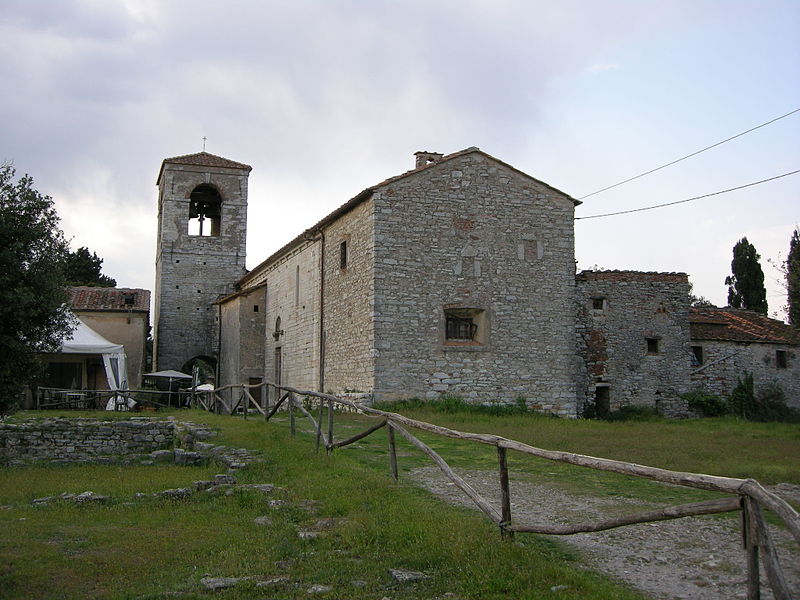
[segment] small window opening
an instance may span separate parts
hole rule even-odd
[[[594,310],[604,310],[605,306],[605,298],[599,297],[595,298],[592,298],[592,306]]]
[[[299,306],[300,290],[300,268],[298,264],[295,271],[295,306]]]
[[[214,186],[203,184],[196,187],[190,195],[189,220],[188,234],[194,236],[213,237],[220,236],[222,198]]]
[[[788,367],[787,354],[786,350],[776,350],[775,358],[776,360],[776,367],[779,369],[785,369]]]
[[[450,308],[445,310],[445,323],[444,340],[446,345],[481,345],[486,343],[487,337],[486,315],[484,310],[471,308]]]
[[[259,307],[256,303],[256,305],[253,305],[253,312],[259,312]]]
[[[659,339],[655,338],[646,338],[647,350],[647,354],[658,354],[660,350],[659,349]]]
[[[281,328],[281,318],[280,316],[276,318],[275,324],[275,328],[273,334],[273,338],[277,341],[284,332]]]
[[[446,339],[450,340],[469,341],[474,340],[478,327],[471,317],[461,317],[453,315],[448,315],[446,319]]]
[[[703,350],[702,346],[691,346],[692,354],[692,366],[702,366],[704,359],[703,354]]]
[[[348,254],[347,241],[345,240],[340,243],[340,268],[343,269],[347,268]]]
[[[133,293],[127,293],[123,294],[123,299],[124,303],[126,306],[130,306],[134,305],[135,301],[135,297]]]

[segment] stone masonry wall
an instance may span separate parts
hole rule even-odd
[[[378,187],[373,197],[375,216],[375,398],[385,400],[413,397],[433,398],[450,393],[475,403],[511,403],[521,399],[534,409],[572,417],[576,416],[576,371],[578,367],[575,343],[573,201],[564,194],[478,151],[469,151]],[[470,309],[478,322],[478,340],[465,344],[448,343],[445,338],[445,309]]]
[[[92,461],[116,458],[131,454],[141,454],[174,446],[175,426],[173,422],[134,418],[123,421],[103,421],[76,419],[53,418],[40,421],[17,424],[5,423],[0,424],[0,464],[22,464],[35,461]]]
[[[367,200],[331,224],[325,231],[325,302],[324,311],[325,333],[325,361],[324,390],[339,394],[347,391],[370,392],[374,386],[374,328],[372,320],[374,304],[373,270],[375,242],[373,220],[374,205],[371,200]],[[341,242],[346,242],[347,262],[345,269],[341,267]]]
[[[696,372],[702,365],[694,366],[691,378],[692,389],[703,389],[724,397],[728,397],[740,378],[748,372],[752,372],[756,394],[767,385],[778,384],[785,394],[788,405],[800,409],[800,349],[790,345],[753,343],[749,344],[727,341],[693,340],[692,346],[702,346],[704,369]],[[776,363],[776,351],[786,351],[787,368],[778,368]]]
[[[247,193],[248,171],[243,169],[205,167],[166,163],[161,177],[159,191],[159,221],[156,260],[154,370],[175,369],[180,370],[186,361],[196,356],[214,356],[217,342],[214,301],[233,291],[234,282],[245,273],[247,212]],[[221,231],[218,236],[197,236],[188,234],[190,194],[200,184],[210,184],[218,190],[222,199]]]
[[[220,305],[220,341],[219,386],[242,383],[248,383],[250,378],[264,378],[265,322],[265,300],[266,286],[259,286],[248,292],[243,292],[238,296]]]
[[[600,272],[584,271],[577,275],[578,346],[585,365],[582,405],[593,402],[599,388],[607,388],[610,411],[629,405],[650,406],[669,416],[686,415],[686,408],[678,396],[688,389],[690,362],[688,304],[689,283],[687,275],[682,273],[650,273],[626,271],[610,271]],[[648,338],[655,341],[657,348],[648,350]]]
[[[249,287],[265,286],[265,332],[259,337],[263,350],[263,375],[266,381],[283,383],[298,388],[316,390],[319,382],[319,260],[320,243],[310,240],[290,251],[265,268],[247,283]],[[275,328],[280,317],[280,328]]]

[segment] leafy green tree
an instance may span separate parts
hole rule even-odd
[[[69,248],[59,225],[59,219],[51,198],[43,195],[33,188],[33,179],[26,174],[15,182],[15,170],[11,164],[0,164],[0,414],[16,406],[26,385],[31,383],[38,371],[37,353],[56,350],[64,338],[74,327],[73,318],[68,310],[63,260]]]
[[[74,252],[68,252],[65,263],[67,284],[75,286],[116,287],[116,280],[108,276],[101,273],[103,259],[98,257],[96,253],[91,253],[87,247],[81,247]]]
[[[725,283],[728,287],[728,303],[731,307],[751,310],[766,315],[768,311],[764,281],[764,274],[759,262],[760,256],[753,245],[748,242],[748,238],[744,237],[733,246],[733,259],[731,265],[732,275],[725,278]]]
[[[790,242],[790,247],[785,266],[785,271],[788,305],[788,315],[789,323],[795,327],[800,329],[800,230],[796,227],[792,235]]]

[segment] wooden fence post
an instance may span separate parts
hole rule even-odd
[[[328,444],[327,453],[331,454],[333,449],[334,421],[334,404],[333,399],[328,399]],[[321,421],[320,426],[321,428]]]
[[[288,406],[290,421],[290,431],[293,438],[296,434],[295,413],[295,401],[294,394],[290,393],[288,398],[289,406]]]
[[[398,481],[398,467],[396,449],[395,433],[390,421],[387,421],[387,425],[388,447],[389,453],[391,474],[394,481]]]
[[[507,461],[507,449],[498,445],[497,450],[499,469],[501,493],[501,508],[502,520],[500,524],[500,528],[502,537],[513,541],[514,537],[514,532],[506,529],[511,523],[512,515],[511,515],[510,492]]]
[[[753,510],[755,501],[747,496],[742,496],[742,530],[743,544],[744,548],[747,553],[747,600],[760,600],[759,550],[758,545],[758,537],[757,524],[753,514]]]
[[[317,453],[319,452],[321,436],[322,436],[322,421],[324,405],[324,399],[321,398],[319,404],[318,420],[316,432],[316,437],[315,450]]]
[[[241,389],[240,403],[243,408],[243,417],[246,421],[248,417],[249,403],[249,399],[245,399],[245,388],[243,383]]]

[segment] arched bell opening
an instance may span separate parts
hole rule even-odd
[[[215,237],[220,236],[221,226],[221,213],[222,199],[218,191],[214,186],[207,184],[202,184],[194,188],[190,195],[189,217],[188,234],[192,236]]]

